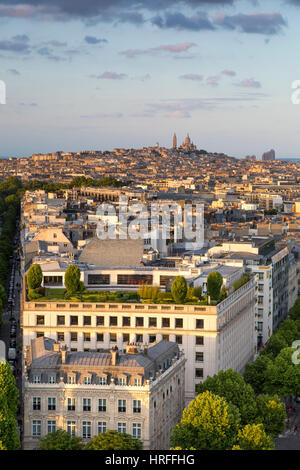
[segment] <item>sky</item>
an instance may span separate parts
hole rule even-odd
[[[0,156],[19,156],[58,151],[107,150],[115,148],[138,148],[155,145],[171,147],[174,131],[180,144],[188,133],[198,148],[213,152],[223,152],[236,157],[256,154],[259,159],[264,152],[274,147],[277,158],[300,157],[299,127],[300,119],[300,106],[292,103],[292,83],[300,78],[299,53],[300,29],[300,0],[157,0],[12,0],[0,0],[0,80],[6,84],[6,104],[0,104]]]

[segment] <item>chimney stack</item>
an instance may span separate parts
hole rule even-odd
[[[111,362],[113,366],[116,366],[118,357],[118,348],[119,347],[115,346],[111,349],[110,353],[111,351]]]
[[[62,345],[61,348],[61,360],[62,364],[65,364],[66,362],[67,350],[66,345]]]

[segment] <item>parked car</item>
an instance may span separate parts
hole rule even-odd
[[[16,358],[16,349],[14,348],[9,348],[8,351],[8,359],[11,360],[15,360]]]
[[[14,328],[12,327],[10,331],[10,336],[13,338],[17,337],[16,336],[16,328]]]

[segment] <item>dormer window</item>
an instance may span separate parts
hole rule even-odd
[[[49,384],[53,384],[56,383],[55,377],[54,375],[50,375],[49,377],[48,375],[48,382]]]
[[[84,384],[87,385],[91,384],[92,382],[92,378],[89,374],[89,376],[85,376],[84,379]]]
[[[134,386],[140,386],[142,385],[142,381],[141,378],[134,378]]]
[[[75,384],[76,382],[75,375],[68,375],[68,384]]]
[[[125,377],[121,377],[119,378],[118,379],[118,385],[125,386],[126,384],[126,379]]]
[[[101,385],[107,385],[107,377],[105,376],[101,376],[99,377],[98,378],[98,384]]]
[[[33,383],[41,383],[41,376],[39,375],[33,375]]]

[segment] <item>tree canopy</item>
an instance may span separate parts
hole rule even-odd
[[[43,437],[40,441],[40,450],[81,450],[85,447],[80,437],[75,436],[71,436],[66,430],[59,429],[54,432],[50,433]]]
[[[188,408],[184,409],[182,419],[173,429],[173,433],[171,437],[171,443],[172,447],[179,447],[186,449],[193,447],[198,450],[224,450],[231,449],[235,442],[236,436],[240,426],[240,414],[237,407],[231,404],[227,403],[225,399],[214,394],[209,391],[200,394],[189,404]]]
[[[178,303],[182,304],[184,301],[187,295],[187,284],[186,279],[182,276],[177,276],[172,283],[171,288],[171,293],[173,298],[176,303]]]
[[[27,284],[29,289],[36,289],[41,286],[41,285],[43,278],[43,274],[41,268],[39,264],[33,264],[29,269],[26,276]]]
[[[85,446],[85,450],[141,450],[143,446],[141,440],[135,439],[130,435],[125,433],[119,433],[116,431],[110,430],[96,436]]]
[[[207,277],[207,291],[212,300],[217,301],[219,300],[221,289],[223,282],[223,278],[222,276],[219,272],[215,271],[210,273]]]

